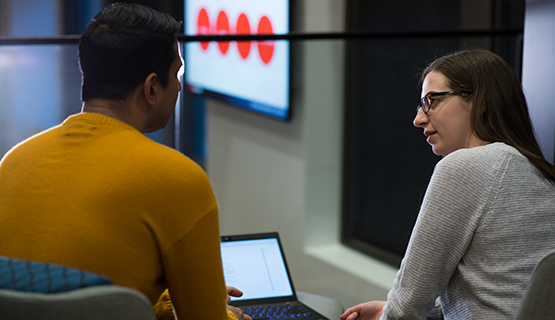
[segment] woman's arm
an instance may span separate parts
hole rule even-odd
[[[392,289],[388,295],[388,302],[384,309],[384,318],[407,319],[423,318],[434,308],[436,299],[446,288],[459,263],[463,258],[468,247],[472,241],[474,233],[480,222],[483,214],[487,209],[494,179],[486,170],[482,170],[484,164],[474,157],[463,151],[453,153],[440,161],[436,166],[425,196],[406,252]]]

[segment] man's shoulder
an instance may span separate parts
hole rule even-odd
[[[184,154],[169,146],[147,139],[144,144],[138,148],[136,156],[140,156],[141,162],[147,164],[158,166],[164,164],[169,169],[173,168],[178,170],[186,168],[193,170],[201,169],[199,165],[187,156]]]
[[[35,151],[41,148],[46,148],[51,136],[58,133],[55,132],[59,130],[60,125],[58,125],[34,134],[27,138],[17,143],[8,150],[4,156],[2,160],[6,160],[7,158],[16,159],[19,157],[25,157],[29,155],[29,153],[35,153]]]

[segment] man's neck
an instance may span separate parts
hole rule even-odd
[[[133,110],[126,101],[118,101],[103,99],[91,99],[84,102],[82,106],[82,112],[87,112],[101,114],[115,119],[123,122],[133,127],[139,131],[143,132],[143,127],[142,123],[134,114]]]

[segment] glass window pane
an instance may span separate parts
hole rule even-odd
[[[52,45],[38,44],[26,45],[0,45],[0,156],[2,156],[17,143],[39,132],[61,123],[67,116],[80,112],[82,104],[80,97],[81,85],[81,74],[79,69],[77,53],[77,44]],[[174,121],[172,117],[165,129],[147,135],[153,139],[172,147],[174,146]]]
[[[79,112],[81,108],[80,95],[80,75],[77,60],[76,45],[8,45],[0,47],[0,121],[1,125],[0,146],[1,156],[17,143],[34,134],[58,124],[69,114]]]

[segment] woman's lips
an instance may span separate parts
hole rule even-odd
[[[426,132],[424,133],[427,138],[426,140],[430,145],[431,143],[431,141],[432,137],[438,132],[434,131],[433,132],[429,131],[431,132]]]

